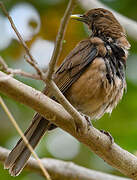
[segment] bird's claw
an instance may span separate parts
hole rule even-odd
[[[111,144],[115,143],[114,142],[114,139],[110,133],[104,130],[101,130],[99,131],[109,137]]]
[[[90,128],[91,127],[93,127],[90,116],[88,116],[84,114],[81,113],[81,114],[85,119],[87,122],[88,131]]]
[[[90,129],[90,127],[93,127],[90,117],[84,114],[80,113],[82,117],[83,116],[87,123],[87,129],[89,130]],[[76,132],[80,132],[83,131],[83,129],[81,129],[81,125],[76,122],[75,122],[75,130],[76,130]],[[83,127],[82,128],[83,128]]]
[[[84,116],[87,122],[88,126],[89,127],[93,127],[91,120],[91,118],[89,116],[85,115]]]
[[[75,128],[76,132],[80,133],[81,132],[81,128],[80,123],[79,125],[76,121],[75,124]]]

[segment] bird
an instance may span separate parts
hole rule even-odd
[[[79,42],[73,50],[69,53],[56,71],[53,75],[53,79],[56,84],[60,90],[63,94],[68,100],[80,113],[90,117],[91,121],[94,120],[99,119],[106,113],[111,113],[121,99],[126,88],[126,80],[125,75],[126,67],[126,63],[128,56],[128,52],[130,48],[130,44],[127,39],[125,30],[124,29],[115,17],[112,12],[106,9],[100,8],[96,8],[88,11],[83,14],[70,15],[72,19],[80,21],[87,25],[91,33],[87,38]],[[10,153],[5,161],[4,165],[6,169],[9,169],[9,173],[13,176],[18,176],[26,164],[27,161],[31,155],[31,153],[21,138],[17,143]],[[51,123],[43,117],[38,113],[36,113],[33,118],[32,122],[28,128],[24,133],[30,144],[34,149],[46,131],[51,130],[56,128],[57,126]],[[50,91],[51,90],[47,87],[44,88],[43,93],[53,99],[56,100],[54,96]]]

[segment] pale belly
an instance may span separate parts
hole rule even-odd
[[[124,89],[126,85],[126,83],[122,81],[119,77],[115,76],[114,77],[114,82],[109,83],[106,77],[106,68],[104,62],[102,58],[96,58],[94,61],[88,68],[73,85],[69,88],[65,94],[66,97],[77,110],[91,117],[91,119],[98,119],[106,113],[111,113],[113,109],[118,103],[121,98],[122,98]]]

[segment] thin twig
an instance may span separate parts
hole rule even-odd
[[[44,175],[47,179],[47,180],[51,180],[51,179],[47,171],[44,167],[41,161],[38,157],[37,155],[30,144],[29,143],[25,136],[24,135],[22,131],[19,127],[10,111],[9,110],[1,97],[0,95],[0,103],[2,107],[12,123],[16,129],[17,131],[20,135],[27,146],[29,150],[30,150],[34,157],[37,161]]]
[[[56,63],[60,55],[62,48],[63,40],[66,29],[69,19],[70,16],[72,12],[75,5],[76,0],[70,0],[68,6],[62,19],[61,22],[57,36],[55,45],[51,60],[49,64],[49,70],[48,68],[47,78],[50,79],[52,78],[52,75],[54,71]]]
[[[27,72],[25,72],[20,69],[13,69],[8,67],[8,66],[1,56],[0,57],[0,70],[1,70],[7,73],[8,74],[12,75],[12,76],[16,75],[20,75],[26,77],[38,80],[41,80],[41,77],[40,76],[36,74],[32,74]]]
[[[32,62],[33,60],[35,63],[35,61],[31,54],[30,53],[29,49],[21,36],[14,23],[11,17],[8,13],[3,3],[4,2],[0,2],[0,6],[3,12],[8,19],[11,25],[11,26],[16,34],[20,41],[20,42],[26,51],[26,52],[30,58]]]
[[[17,29],[14,23],[12,18],[11,17],[8,13],[3,3],[4,2],[0,2],[0,7],[5,15],[8,19],[11,25],[11,26],[16,34],[21,44],[24,48],[26,52],[26,53],[30,59],[29,63],[32,62],[32,64],[37,64],[37,63],[31,54],[28,47],[27,46],[25,42]],[[40,71],[37,71],[38,75],[42,78],[43,78],[43,74],[40,72],[43,72],[39,70]],[[37,70],[36,68],[35,69]]]
[[[24,57],[27,62],[32,66],[33,66],[40,78],[42,80],[45,82],[45,73],[41,70],[36,62],[37,61],[32,61],[32,60],[28,58],[29,57],[25,55]]]
[[[9,70],[9,74],[18,75],[29,78],[37,80],[41,80],[41,77],[37,74],[33,74],[26,72],[25,72],[20,69],[16,69],[8,68],[8,69],[7,73]]]
[[[0,69],[7,72],[8,66],[1,56],[0,57]]]

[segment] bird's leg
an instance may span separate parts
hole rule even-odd
[[[111,144],[115,143],[114,142],[114,139],[110,133],[104,130],[101,130],[99,131],[109,137]]]

